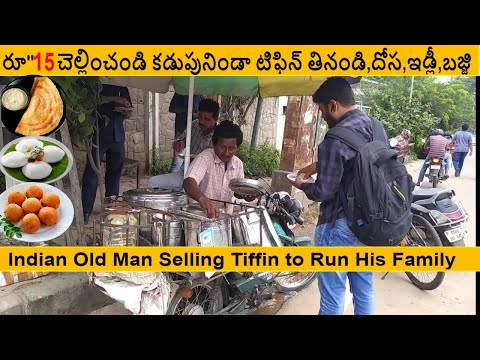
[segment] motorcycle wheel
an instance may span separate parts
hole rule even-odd
[[[414,213],[412,221],[412,225],[407,235],[408,241],[408,246],[442,246],[441,240],[434,227],[424,218]],[[414,285],[420,289],[425,290],[433,290],[440,286],[445,277],[445,272],[406,272],[407,276]]]
[[[438,177],[439,176],[435,175],[433,176],[432,177],[432,187],[435,188],[438,186]]]
[[[274,280],[274,285],[275,289],[281,292],[287,293],[288,292],[298,291],[306,287],[312,283],[315,279],[317,274],[316,272],[281,272]],[[313,244],[309,244],[299,245],[301,246],[310,246]]]
[[[223,298],[222,287],[223,278],[219,278],[210,283],[193,285],[189,288],[192,290],[192,296],[189,298],[182,297],[180,293],[180,289],[178,290],[172,299],[165,315],[213,315],[223,308],[224,304]]]

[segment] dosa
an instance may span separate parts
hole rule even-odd
[[[33,85],[30,94],[30,101],[28,106],[16,129],[16,133],[28,136],[35,136],[48,134],[57,127],[63,115],[63,102],[59,92],[54,83],[47,77],[35,77]]]

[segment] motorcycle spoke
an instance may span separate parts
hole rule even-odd
[[[192,305],[196,305],[201,307],[205,313],[208,313],[212,306],[212,300],[210,299],[210,295],[211,289],[203,286],[197,286],[192,289],[192,296],[189,298],[184,298],[180,299],[175,308],[174,315],[183,315],[186,309],[187,309]]]

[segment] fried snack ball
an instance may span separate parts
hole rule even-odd
[[[44,207],[39,211],[38,216],[42,223],[46,225],[51,226],[56,224],[58,220],[58,214],[56,210],[52,207]]]
[[[41,205],[40,200],[34,197],[32,197],[27,199],[23,202],[22,207],[25,213],[27,214],[31,213],[35,213],[35,214],[39,212],[42,206]]]
[[[40,220],[36,214],[30,213],[31,214],[27,214],[23,217],[22,224],[22,230],[26,233],[35,233],[40,228],[41,224]]]
[[[37,198],[38,200],[42,199],[43,195],[43,191],[40,187],[36,185],[31,185],[33,186],[28,187],[26,191],[26,194],[27,198]]]
[[[41,204],[46,207],[51,207],[57,210],[60,205],[60,199],[58,195],[54,193],[50,193],[44,195],[41,201]]]
[[[11,192],[8,196],[8,203],[11,204],[16,204],[20,206],[22,205],[26,198],[25,194],[23,192],[17,191],[13,191],[15,192]]]
[[[24,210],[19,205],[15,204],[10,204],[5,208],[4,213],[5,217],[12,222],[15,223],[21,220],[24,215]]]

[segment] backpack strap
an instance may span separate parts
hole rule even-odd
[[[346,144],[358,152],[360,148],[368,142],[368,141],[361,137],[351,130],[347,128],[335,126],[327,132],[326,136],[334,138]],[[335,205],[333,222],[335,225],[338,213],[339,205],[341,202],[347,216],[347,222],[350,227],[353,225],[354,199],[353,178],[348,187],[346,194],[346,196],[342,196],[342,189],[339,190]],[[384,141],[383,130],[383,126],[380,121],[370,118],[372,122],[372,140]],[[386,159],[391,157],[391,154],[384,159],[380,159],[379,163],[383,163]]]
[[[352,148],[358,152],[360,148],[368,142],[367,140],[361,137],[351,130],[347,128],[341,127],[336,126],[329,130],[326,136],[334,138],[344,143]],[[348,187],[346,198],[342,195],[342,188],[339,189],[338,194],[335,205],[333,223],[335,224],[338,214],[339,206],[341,202],[346,213],[348,225],[351,226],[353,225],[353,214],[354,206],[353,185],[353,181],[351,181]]]
[[[335,126],[327,132],[326,136],[334,138],[344,143],[352,148],[357,151],[365,144],[368,142],[364,139],[351,130],[343,127]]]

